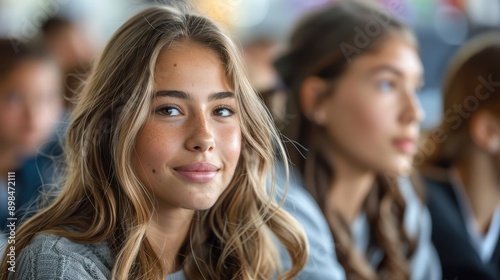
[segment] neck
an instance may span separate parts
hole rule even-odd
[[[491,156],[481,151],[471,151],[455,164],[456,169],[461,180],[464,186],[465,191],[475,219],[480,231],[484,233],[487,231],[493,214],[495,210],[500,204],[500,181],[498,175],[498,171],[500,167]]]
[[[335,176],[333,181],[330,185],[329,191],[327,195],[327,211],[334,208],[339,212],[350,225],[360,212],[363,204],[375,180],[375,175],[374,171],[363,167],[338,155],[333,159],[334,172]]]
[[[149,242],[162,264],[163,269],[168,274],[176,271],[180,268],[179,263],[176,262],[180,249],[188,234],[194,211],[179,208],[177,209],[161,210],[159,209],[154,213],[146,235]]]

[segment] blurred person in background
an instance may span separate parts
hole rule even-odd
[[[4,232],[7,222],[7,178],[8,172],[15,172],[15,204],[18,221],[24,216],[24,210],[30,206],[39,193],[39,189],[42,185],[52,183],[55,178],[53,160],[52,156],[58,154],[58,139],[53,139],[63,111],[61,88],[60,71],[53,57],[41,45],[17,43],[15,48],[11,39],[0,39],[0,103],[0,197],[2,208],[0,212],[0,230]]]
[[[314,200],[306,190],[298,186],[284,188],[289,184],[300,184],[300,179],[294,173],[290,174],[292,178],[288,180],[286,169],[278,159],[274,164],[277,171],[276,196],[277,201],[285,200],[284,208],[300,222],[307,234],[310,252],[308,261],[302,272],[294,279],[322,279],[341,280],[345,279],[345,274],[341,266],[337,264],[333,242],[327,223],[320,210]],[[250,82],[260,96],[272,115],[275,123],[279,128],[283,128],[285,118],[286,94],[273,63],[281,48],[280,43],[273,37],[258,35],[243,42],[243,55],[248,71]],[[285,249],[281,248],[280,252],[285,269],[289,269],[293,264]]]
[[[83,27],[76,22],[60,17],[55,16],[45,21],[41,27],[41,39],[57,60],[62,70],[64,90],[65,104],[66,108],[72,110],[79,91],[84,80],[86,79],[96,52],[95,48],[84,31]]]
[[[439,260],[431,241],[431,220],[420,191],[405,175],[410,174],[423,113],[416,95],[423,82],[423,71],[416,40],[410,29],[386,11],[359,1],[339,1],[329,7],[311,14],[302,19],[292,33],[287,52],[275,64],[289,92],[288,116],[285,134],[290,140],[288,150],[292,160],[303,179],[303,185],[313,196],[327,221],[334,239],[337,256],[349,279],[441,279]],[[285,209],[300,208],[301,204],[289,205],[285,202]],[[308,279],[319,279],[313,270]],[[300,222],[305,217],[296,217]]]
[[[449,66],[443,88],[444,97],[443,108],[445,113],[439,127],[432,131],[429,139],[434,142],[436,148],[428,155],[421,169],[427,188],[428,206],[432,217],[433,225],[432,239],[439,254],[443,270],[443,277],[447,279],[500,279],[500,245],[498,241],[500,234],[500,66],[500,33],[496,32],[477,36],[460,48]]]
[[[243,56],[248,69],[249,80],[252,85],[260,95],[266,105],[269,109],[278,127],[282,127],[282,122],[285,117],[284,115],[286,103],[286,94],[283,88],[279,82],[278,74],[273,64],[281,47],[279,42],[277,40],[263,36],[258,36],[247,41],[243,45]]]

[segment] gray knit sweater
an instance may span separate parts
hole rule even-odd
[[[16,279],[25,280],[35,279],[40,280],[52,280],[56,279],[67,280],[99,280],[110,279],[110,273],[113,263],[113,259],[107,243],[93,244],[83,244],[73,242],[66,238],[50,234],[37,234],[29,245],[24,248],[16,261],[15,273],[10,273],[8,280]],[[167,276],[167,280],[186,280],[182,270],[173,274]]]

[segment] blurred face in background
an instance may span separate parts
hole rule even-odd
[[[423,113],[418,100],[417,93],[422,84],[423,68],[417,52],[414,46],[398,36],[389,35],[377,50],[359,54],[347,67],[343,75],[337,80],[333,91],[320,106],[325,116],[323,124],[331,141],[334,145],[336,155],[346,158],[358,165],[379,172],[387,172],[402,175],[411,169],[412,158],[417,151],[417,142],[419,135],[419,125],[423,117]]]
[[[0,144],[3,149],[14,150],[21,155],[29,155],[35,153],[37,148],[50,137],[59,121],[62,113],[62,93],[60,73],[56,65],[50,62],[46,61],[30,59],[26,59],[17,65],[4,77],[0,77]]]
[[[88,39],[83,29],[79,26],[75,24],[61,27],[53,34],[47,38],[47,43],[53,54],[57,59],[64,71],[68,71],[90,64],[94,56],[94,47]]]

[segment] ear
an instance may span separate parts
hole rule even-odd
[[[486,152],[490,154],[496,154],[500,152],[500,122],[498,118],[491,113],[487,111],[480,111],[475,113],[472,117],[470,125],[470,133],[472,140],[477,147]]]
[[[321,96],[326,93],[327,87],[327,83],[322,79],[318,77],[312,76],[305,79],[302,83],[300,90],[300,103],[301,109],[304,114],[310,121],[315,123],[321,126],[326,120],[326,113],[323,108],[326,106],[320,106]]]

